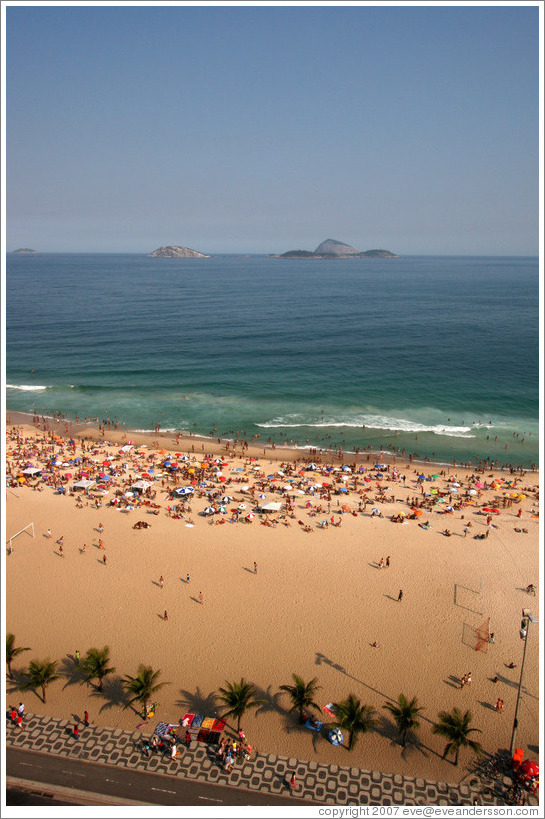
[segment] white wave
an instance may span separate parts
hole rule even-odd
[[[269,422],[255,425],[262,428],[331,428],[361,428],[383,430],[393,432],[416,433],[423,433],[427,432],[450,437],[473,438],[472,427],[435,424],[429,425],[419,423],[405,419],[385,416],[362,416],[346,420],[339,420],[307,422],[302,420],[297,423],[291,421],[285,421],[281,418],[276,418]]]
[[[23,391],[43,391],[49,388],[44,385],[16,385],[6,384],[6,389],[18,390]]]

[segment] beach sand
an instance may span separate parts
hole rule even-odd
[[[359,498],[355,491],[331,498],[331,513],[308,517],[310,495],[299,496],[290,526],[236,523],[216,524],[198,514],[209,502],[195,497],[190,514],[195,526],[167,516],[167,494],[155,483],[160,514],[76,505],[74,497],[20,486],[6,489],[7,539],[32,521],[36,537],[20,534],[6,560],[6,627],[20,645],[33,649],[17,657],[13,665],[17,677],[32,659],[55,658],[66,677],[50,685],[45,705],[33,691],[20,694],[8,680],[7,705],[24,701],[27,711],[72,720],[87,708],[92,723],[133,730],[143,721],[131,708],[123,709],[122,678],[143,663],[161,670],[161,680],[170,682],[157,695],[159,710],[144,730],[151,732],[157,721],[177,723],[186,711],[212,716],[222,712],[215,696],[220,686],[243,677],[254,684],[264,704],[241,719],[249,743],[260,752],[451,782],[464,778],[473,753],[462,750],[458,768],[441,758],[445,742],[430,730],[440,710],[469,709],[485,750],[509,749],[523,649],[519,631],[523,606],[539,619],[539,601],[522,590],[539,579],[539,520],[529,510],[539,508],[532,494],[496,514],[487,540],[475,540],[472,535],[487,531],[486,517],[475,504],[446,515],[433,511],[401,525],[387,519],[398,508],[407,513],[406,497],[421,497],[415,473],[436,474],[442,467],[396,461],[408,484],[381,482],[399,502],[368,504],[365,513],[338,515],[339,502],[357,511]],[[300,725],[281,686],[291,683],[293,672],[308,680],[317,676],[319,705],[341,700],[352,693],[377,711],[377,729],[359,739],[352,753]],[[539,627],[530,625],[516,745],[537,760],[539,740]],[[99,430],[84,430],[87,441],[94,434],[99,451],[92,456],[100,462],[129,438],[139,444],[193,455],[226,449],[208,441],[106,432],[107,447]],[[381,707],[402,693],[424,706],[417,742],[402,748],[388,712]],[[73,654],[108,644],[115,673],[105,679],[103,694],[78,681]],[[263,474],[272,474],[296,452],[254,450]],[[495,640],[479,652],[469,645],[471,630],[489,619]],[[228,477],[258,476],[239,449],[222,472]],[[463,492],[471,471],[445,466],[446,475],[422,486],[446,488],[446,478],[458,477]],[[234,499],[227,509],[252,501],[236,483],[222,485]],[[536,472],[518,479],[516,492],[539,484]],[[30,424],[20,428],[24,437],[41,437],[45,434]],[[503,489],[484,490],[479,505],[502,495]],[[317,522],[333,515],[340,527],[317,528]],[[355,463],[370,470],[375,462],[360,454]],[[471,671],[472,684],[460,689],[460,677]],[[152,524],[148,530],[132,529],[138,519]],[[378,569],[379,559],[390,555],[390,568]],[[502,715],[493,708],[498,696],[505,701]],[[385,517],[370,517],[373,506],[380,507]],[[417,523],[428,518],[433,527],[424,531]],[[359,491],[363,487],[376,487],[359,476]],[[64,535],[63,558],[55,539]],[[462,537],[467,520],[473,522],[468,537]],[[266,492],[266,501],[281,499],[278,494]],[[7,455],[16,449],[8,434]],[[514,476],[496,471],[505,481]],[[440,534],[448,526],[453,537]],[[306,533],[298,520],[312,528]]]

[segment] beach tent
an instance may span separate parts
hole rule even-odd
[[[152,483],[144,480],[140,480],[131,485],[131,489],[136,489],[140,491],[144,491],[151,487]]]
[[[265,512],[279,512],[282,507],[282,503],[278,502],[269,502],[260,507],[260,511]]]
[[[28,468],[23,470],[22,474],[32,476],[41,473],[42,470],[38,468],[30,467]]]
[[[81,489],[85,490],[95,485],[95,480],[82,479],[81,480],[77,482],[73,485],[73,489]]]

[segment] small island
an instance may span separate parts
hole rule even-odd
[[[179,246],[163,246],[148,254],[148,257],[175,258],[210,258],[207,254],[202,253],[187,247]]]
[[[361,252],[348,244],[331,239],[327,239],[318,246],[315,251],[297,250],[292,250],[280,255],[271,254],[274,258],[329,259],[368,258],[399,258],[399,256],[388,250],[380,249],[374,249]]]
[[[34,255],[38,252],[34,249],[23,247],[12,251],[12,254],[27,255]]]

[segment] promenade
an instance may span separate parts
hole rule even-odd
[[[23,732],[16,725],[8,724],[6,732],[6,752],[11,747],[109,766],[120,767],[198,782],[222,785],[253,792],[292,797],[295,803],[334,805],[416,805],[505,805],[505,800],[488,788],[473,774],[469,774],[461,784],[453,784],[359,769],[355,767],[331,765],[254,752],[250,761],[237,762],[232,773],[225,772],[216,758],[214,749],[203,743],[194,743],[190,749],[180,746],[180,755],[174,761],[165,755],[151,753],[147,759],[143,751],[142,739],[147,738],[155,725],[154,721],[148,724],[146,734],[138,730],[131,732],[111,728],[80,725],[79,738],[73,738],[73,723],[63,719],[26,714]],[[296,792],[290,793],[289,780],[294,772],[299,786]],[[537,799],[531,798],[529,804],[538,805]],[[511,784],[507,777],[503,784]]]

